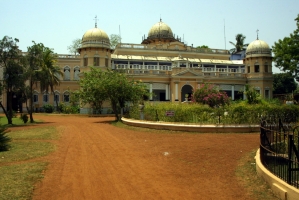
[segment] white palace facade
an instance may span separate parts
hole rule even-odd
[[[250,43],[246,50],[244,57],[238,60],[231,60],[231,55],[228,50],[205,48],[196,48],[192,46],[188,46],[182,42],[180,38],[175,36],[168,25],[161,20],[151,27],[147,35],[142,38],[141,44],[120,43],[113,49],[110,48],[110,41],[108,35],[102,30],[96,27],[85,32],[82,38],[81,46],[78,50],[79,55],[66,55],[58,54],[58,64],[64,74],[61,80],[60,85],[55,87],[55,93],[42,93],[37,87],[34,96],[34,104],[36,109],[46,104],[56,105],[54,99],[55,97],[61,102],[69,103],[70,92],[79,88],[80,73],[90,70],[90,66],[103,69],[110,68],[115,70],[120,69],[124,70],[130,77],[136,80],[142,80],[147,86],[149,91],[154,94],[149,101],[160,101],[181,102],[185,100],[185,94],[191,95],[192,91],[199,87],[204,83],[216,84],[220,90],[225,91],[232,100],[242,99],[246,98],[243,92],[246,84],[252,85],[260,94],[264,98],[272,98],[273,83],[272,68],[272,59],[271,50],[266,42],[258,39]],[[13,108],[20,107],[25,107],[25,105],[15,102]],[[89,108],[83,108],[80,113],[87,113]]]

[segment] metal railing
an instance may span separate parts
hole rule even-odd
[[[280,119],[275,122],[263,121],[261,122],[260,131],[260,156],[262,164],[272,173],[289,184],[299,189],[299,156],[298,152],[299,148],[299,126],[295,126],[291,123],[283,123],[281,119]]]

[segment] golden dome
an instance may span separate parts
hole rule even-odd
[[[173,35],[171,28],[165,23],[160,20],[161,21],[152,26],[148,33],[148,37],[149,39],[158,38],[174,38]]]
[[[86,31],[82,38],[81,47],[81,48],[90,47],[101,47],[110,48],[110,40],[107,34],[102,30],[98,28],[93,28],[87,31]]]
[[[258,39],[254,41],[249,44],[246,50],[246,55],[259,54],[264,54],[271,55],[271,50],[268,44],[265,42],[261,40]]]

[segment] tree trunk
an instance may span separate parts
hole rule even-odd
[[[8,124],[12,124],[12,118],[9,118],[8,114],[1,101],[0,104],[0,105],[3,110],[3,111],[5,114],[8,120]]]
[[[13,111],[12,110],[12,92],[8,92],[7,90],[8,100],[7,98],[8,102],[7,100],[8,105],[7,116],[8,124],[12,124]]]
[[[32,78],[31,76],[30,85],[30,96],[29,101],[30,99],[29,104],[29,111],[30,119],[30,123],[34,123],[33,114],[33,85]]]

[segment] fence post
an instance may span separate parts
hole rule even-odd
[[[293,147],[292,149],[293,141],[293,136],[292,134],[288,134],[288,170],[287,183],[291,185],[292,173],[291,169],[292,159],[292,151]]]

